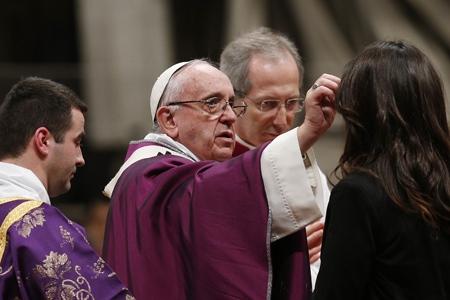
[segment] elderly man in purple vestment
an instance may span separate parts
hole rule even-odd
[[[72,222],[50,204],[50,197],[56,196],[69,190],[77,168],[84,165],[80,144],[84,134],[84,114],[87,108],[69,88],[52,81],[34,77],[30,77],[20,81],[9,91],[0,107],[0,293],[0,299],[134,299],[115,274],[88,244],[82,227]]]
[[[125,163],[105,189],[105,194],[112,197],[106,230],[104,253],[106,259],[138,299],[309,299],[311,293],[309,264],[306,241],[288,237],[323,215],[321,188],[311,188],[302,156],[331,124],[335,116],[334,103],[335,90],[328,88],[310,90],[306,102],[307,120],[299,127],[279,136],[269,143],[231,159],[235,142],[234,122],[247,108],[235,104],[233,87],[226,75],[210,64],[200,59],[176,64],[162,73],[153,87],[150,99],[150,108],[155,130],[143,139],[130,144]],[[273,282],[271,250],[270,243],[284,238],[287,245],[285,254],[291,258],[284,266],[282,276],[276,277],[281,282]],[[316,166],[313,176],[319,176]]]
[[[292,128],[296,114],[302,110],[303,104],[301,94],[304,71],[302,60],[295,45],[287,36],[266,27],[262,27],[243,35],[229,43],[222,52],[220,59],[220,69],[229,77],[235,92],[235,102],[242,101],[249,105],[245,114],[237,119],[235,124],[236,132],[236,143],[233,156],[237,156],[272,140],[279,135],[286,132]],[[311,276],[313,289],[320,265],[320,252],[323,233],[324,219],[321,219],[306,227],[311,267]],[[320,88],[335,87],[341,81],[338,77],[328,74],[324,74],[315,82]],[[289,256],[277,254],[284,251],[285,244],[283,238],[272,245],[272,258],[289,260]],[[324,201],[324,208],[328,205],[329,192],[324,174],[319,172],[322,183],[318,188],[323,188]],[[311,173],[310,182],[311,186],[316,186],[316,178],[313,173],[314,168],[307,168],[307,172]],[[312,148],[304,154],[309,157],[313,158],[314,154]],[[302,240],[305,230],[299,230],[296,234]],[[278,272],[274,269],[275,282]]]

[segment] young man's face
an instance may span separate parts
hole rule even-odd
[[[81,145],[81,141],[84,136],[84,126],[85,120],[83,115],[78,109],[72,109],[72,124],[69,130],[65,133],[63,141],[58,143],[52,138],[52,143],[51,150],[49,154],[48,173],[48,192],[51,197],[57,196],[66,192],[71,188],[71,181],[75,174],[77,167],[83,166],[85,162],[82,154]]]
[[[246,142],[254,146],[258,146],[264,143],[272,140],[277,136],[289,130],[293,124],[295,113],[289,112],[282,106],[278,109],[270,111],[262,112],[258,107],[263,100],[277,100],[284,104],[289,99],[298,98],[300,94],[300,83],[301,79],[298,70],[297,64],[291,55],[287,54],[279,58],[268,58],[262,55],[254,55],[249,62],[248,78],[251,83],[251,88],[242,100],[248,104],[247,111],[243,116],[237,119],[236,124],[236,131],[238,136]]]
[[[229,105],[222,111],[219,114],[213,115],[206,111],[201,103],[192,103],[183,105],[179,109],[174,112],[174,120],[178,128],[178,136],[173,138],[190,149],[200,160],[213,160],[222,161],[231,158],[234,149],[235,139],[234,123],[236,119],[236,116]],[[180,75],[188,78],[183,86],[182,99],[175,99],[179,101],[203,100],[213,97],[218,97],[223,101],[227,101],[234,98],[234,92],[231,83],[226,75],[217,69],[208,64],[204,63],[190,66]]]

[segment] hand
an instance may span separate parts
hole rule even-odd
[[[307,91],[305,102],[305,120],[298,130],[300,146],[303,153],[310,148],[314,143],[331,125],[334,119],[336,113],[335,108],[335,95],[341,79],[331,74],[322,74],[315,82],[313,86]]]
[[[314,263],[316,261],[320,258],[323,233],[324,224],[323,222],[319,220],[307,226],[306,229],[307,240],[309,253],[310,264]]]

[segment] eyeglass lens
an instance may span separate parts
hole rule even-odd
[[[281,105],[285,105],[285,109],[289,112],[296,112],[300,111],[303,107],[303,103],[301,99],[300,98],[296,98],[294,99],[289,99],[283,104],[283,102],[278,100],[265,100],[260,103],[260,107],[261,111],[265,112],[275,110],[275,109],[279,109]]]
[[[237,105],[235,106],[233,101],[228,101],[221,99],[217,97],[213,97],[204,101],[204,103],[206,106],[208,111],[212,114],[218,114],[222,113],[226,110],[228,105],[230,105],[233,111],[236,115],[238,117],[245,113],[246,106],[244,105]]]

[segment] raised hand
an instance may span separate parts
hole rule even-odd
[[[299,141],[302,152],[308,150],[314,143],[331,125],[334,119],[336,113],[335,108],[335,95],[341,79],[331,74],[322,74],[308,91],[306,95],[305,104],[305,120],[298,130]]]

